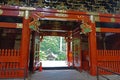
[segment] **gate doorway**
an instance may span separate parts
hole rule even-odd
[[[52,36],[44,36],[44,37],[41,43],[40,44],[40,59],[42,63],[42,67],[45,68],[59,68],[62,67],[60,68],[67,67],[67,58],[66,43],[64,37]]]

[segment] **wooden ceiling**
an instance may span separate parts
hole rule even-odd
[[[65,32],[74,30],[77,26],[78,28],[80,24],[80,22],[70,21],[63,21],[49,20],[42,20],[40,21],[41,25],[39,27],[40,30],[47,30],[51,31],[55,32],[53,31],[61,32]]]

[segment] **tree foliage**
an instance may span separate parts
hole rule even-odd
[[[58,54],[59,52],[59,37],[55,37],[47,36],[49,37],[44,37],[43,42],[42,40],[40,47],[41,45],[41,50],[46,52],[46,51],[50,50],[51,51],[55,54]]]
[[[63,43],[63,50],[61,53],[60,48],[60,37],[52,36],[53,37],[49,36],[46,36],[48,37],[44,37],[43,40],[40,45],[40,49],[43,53],[44,51],[46,55],[52,52],[53,53],[58,56],[57,60],[65,60],[66,56],[66,55],[65,52],[66,54],[65,50],[66,46],[65,47],[65,43],[64,39],[62,45]]]

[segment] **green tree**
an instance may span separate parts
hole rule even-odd
[[[65,60],[66,58],[66,54],[64,52],[60,52],[62,53],[58,54],[58,56],[57,60]]]
[[[47,60],[45,52],[40,50],[40,60]]]
[[[60,51],[60,37],[52,36],[46,36],[48,37],[44,37],[43,40],[40,45],[40,50],[44,52],[46,55],[52,52],[53,53],[58,56],[57,60],[65,60],[66,58],[66,53],[65,55],[66,51],[65,53],[66,45],[65,47],[65,43],[64,39],[62,45],[63,43],[63,49],[62,50],[64,51]]]
[[[45,52],[48,50],[52,51],[54,54],[59,54],[60,50],[59,52],[59,37],[52,36],[54,37],[49,36],[48,37],[44,37],[43,41],[41,43],[41,47],[40,47],[42,51],[46,51]]]

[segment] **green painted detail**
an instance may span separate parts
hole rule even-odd
[[[31,25],[30,28],[30,29],[35,30],[35,26]]]
[[[86,34],[87,33],[91,32],[92,31],[90,26],[88,25],[83,24],[80,26],[82,30],[82,33]]]
[[[91,32],[91,29],[89,28],[88,28],[84,29],[84,31],[85,33],[90,32]]]

